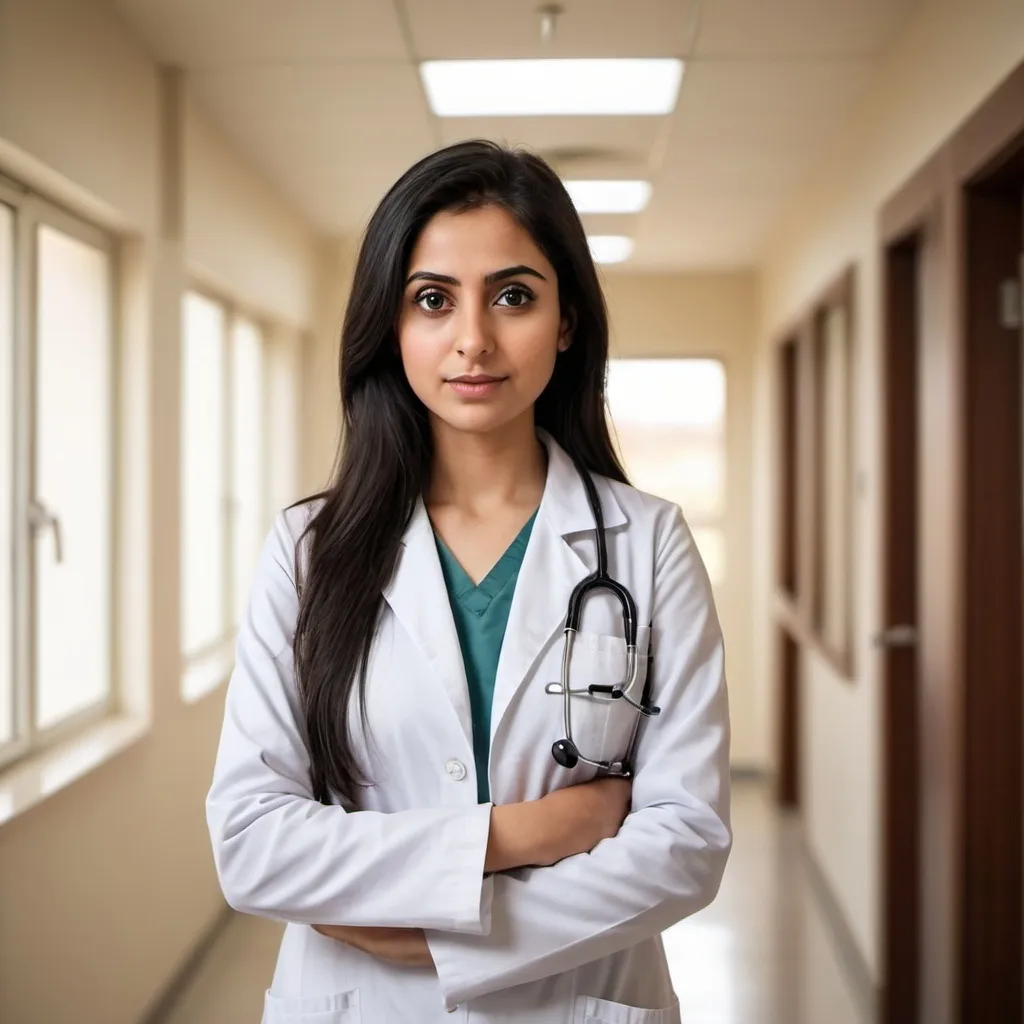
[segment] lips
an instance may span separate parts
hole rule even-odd
[[[465,399],[481,399],[489,397],[496,392],[507,378],[483,374],[471,374],[448,379],[447,384],[455,393]]]

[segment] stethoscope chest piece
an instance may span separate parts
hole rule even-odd
[[[555,742],[552,747],[552,755],[555,761],[561,766],[568,769],[575,768],[579,761],[579,753],[574,743],[568,739],[560,739]]]

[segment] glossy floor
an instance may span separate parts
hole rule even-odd
[[[811,880],[795,822],[778,815],[763,785],[747,782],[734,787],[734,850],[719,897],[711,907],[666,933],[665,942],[681,1004],[683,1024],[869,1024],[849,978]],[[170,1024],[255,1024],[260,1020],[263,992],[269,983],[280,935],[279,925],[239,916],[231,921],[211,950],[192,983],[170,1014]]]

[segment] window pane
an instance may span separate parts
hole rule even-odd
[[[58,562],[57,529],[38,528],[35,543],[35,603],[36,725],[43,729],[103,699],[110,690],[112,459],[112,361],[109,257],[105,253],[45,225],[38,232],[35,439],[35,498],[59,523],[61,558]]]
[[[190,292],[184,299],[182,355],[182,553],[181,622],[183,654],[193,654],[222,639],[226,631],[225,610],[226,501],[227,493],[224,448],[225,412],[225,312],[220,305],[200,295]]]
[[[233,495],[235,512],[233,546],[233,623],[237,626],[247,602],[250,583],[263,538],[263,497],[262,335],[256,324],[244,319],[236,319],[233,332],[233,400],[232,419]]]
[[[681,505],[713,582],[724,579],[725,555],[721,523],[725,510],[725,407],[726,389],[724,367],[717,360],[691,359],[654,359],[646,360],[612,360],[609,365],[608,404],[624,463],[633,485]]]
[[[14,276],[13,211],[7,206],[0,203],[0,746],[13,738],[13,707],[14,701],[12,632],[13,601],[12,530],[13,478],[14,473],[13,450],[13,280]]]

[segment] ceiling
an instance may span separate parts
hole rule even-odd
[[[443,144],[480,135],[528,145],[549,157],[564,177],[645,177],[655,185],[650,205],[639,215],[584,218],[593,233],[628,233],[636,239],[635,255],[623,269],[655,271],[754,265],[781,208],[804,180],[917,0],[567,0],[553,41],[542,45],[535,0],[113,0],[158,59],[186,67],[196,98],[240,150],[326,235],[358,235],[383,191],[418,157]],[[687,65],[677,108],[665,117],[437,118],[430,113],[416,66],[425,58],[683,56]]]

